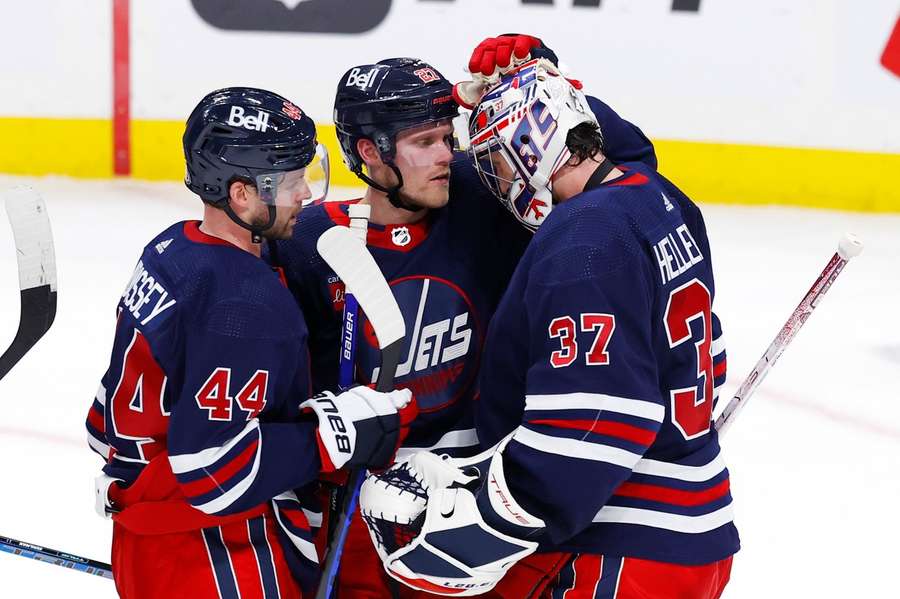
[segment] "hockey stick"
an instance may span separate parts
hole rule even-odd
[[[381,366],[376,384],[376,391],[391,391],[405,336],[405,326],[402,314],[384,277],[371,255],[348,228],[337,226],[326,231],[317,242],[318,252],[335,273],[343,280],[347,289],[352,292],[373,327],[381,352]],[[365,476],[365,469],[351,471],[349,476],[342,508],[328,546],[322,575],[315,599],[325,599],[331,597],[347,533],[358,502],[360,488]]]
[[[341,391],[351,388],[355,381],[356,345],[358,324],[359,304],[354,294],[345,285],[344,305],[341,334],[338,380],[338,386]],[[357,203],[348,205],[349,229],[362,245],[366,245],[369,218],[371,213],[371,205]],[[334,531],[338,515],[347,491],[347,486],[335,486],[331,491],[329,501],[329,529],[327,533],[330,539]]]
[[[38,193],[29,187],[17,187],[6,194],[5,205],[16,245],[20,287],[20,318],[16,335],[12,343],[0,358],[0,380],[6,375],[50,328],[55,318],[57,302],[55,255],[51,230],[46,206]],[[107,578],[112,578],[111,568],[109,564],[6,537],[0,535],[0,551],[33,559]]]
[[[338,383],[342,391],[348,388],[354,383],[354,373],[356,346],[356,336],[357,322],[359,304],[354,293],[347,291],[344,298],[345,302],[343,316],[342,337]],[[349,229],[365,248],[368,225],[371,210],[370,204],[350,204],[348,208],[350,220]]]
[[[5,537],[0,535],[0,551],[71,569],[106,578],[113,578],[110,564],[71,554]]]
[[[778,359],[803,325],[851,258],[859,255],[863,248],[862,242],[853,235],[846,234],[841,240],[835,253],[760,359],[716,420],[715,427],[720,437],[727,431],[740,411],[747,402]]]
[[[55,254],[49,220],[44,202],[36,191],[28,187],[17,187],[6,194],[5,206],[12,229],[16,247],[20,289],[20,317],[17,332],[13,341],[0,358],[0,380],[6,375],[49,329],[55,318],[57,303]]]

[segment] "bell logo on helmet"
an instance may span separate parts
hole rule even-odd
[[[256,116],[251,115],[245,116],[245,111],[243,106],[232,106],[230,112],[227,124],[231,126],[244,128],[249,130],[253,130],[261,132],[266,132],[268,128],[269,114],[258,109]]]
[[[357,87],[362,90],[364,90],[371,86],[374,82],[374,76],[378,69],[376,68],[371,68],[362,73],[360,68],[356,67],[351,70],[348,75],[345,86],[350,87]]]

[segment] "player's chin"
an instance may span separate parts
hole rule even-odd
[[[447,204],[449,199],[449,186],[444,186],[432,184],[420,195],[421,200],[425,207],[433,209],[436,208],[440,208]]]
[[[291,239],[296,221],[297,220],[292,218],[279,226],[277,225],[271,229],[266,236],[268,239],[277,240]]]

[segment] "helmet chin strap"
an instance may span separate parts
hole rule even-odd
[[[400,190],[403,186],[404,182],[401,172],[392,161],[384,163],[391,168],[398,180],[398,184],[390,187],[385,186],[375,181],[360,170],[356,173],[358,177],[371,187],[386,194],[389,201],[394,207],[412,212],[417,212],[423,209],[423,207],[414,205],[403,200],[400,196]]]
[[[599,163],[597,167],[587,180],[582,191],[587,191],[601,186],[604,180],[615,167],[615,165],[608,159],[604,157],[603,161]]]
[[[261,243],[262,239],[262,233],[270,228],[274,225],[276,218],[276,207],[272,205],[267,206],[268,210],[268,221],[265,225],[261,227],[249,224],[242,220],[232,209],[230,202],[226,201],[224,210],[231,220],[251,233],[251,242],[257,244]]]

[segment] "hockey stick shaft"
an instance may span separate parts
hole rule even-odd
[[[15,337],[9,347],[0,357],[0,380],[8,373],[49,329],[55,318],[57,303],[55,255],[49,220],[44,202],[36,191],[27,187],[18,187],[5,194],[5,205],[15,241],[20,291],[20,317]]]
[[[834,254],[813,284],[739,388],[715,422],[715,427],[720,437],[728,430],[733,422],[777,361],[842,271],[850,259],[862,251],[862,242],[850,235],[846,235],[840,242],[838,251]]]
[[[342,340],[339,367],[338,385],[343,390],[349,388],[354,382],[354,378],[356,346],[356,331],[358,323],[359,303],[352,291],[348,289],[344,298],[345,299],[342,326]],[[350,220],[349,229],[358,240],[365,246],[371,207],[367,204],[356,203],[348,206],[348,213]]]
[[[334,596],[334,590],[343,550],[353,517],[358,505],[360,491],[367,472],[363,468],[349,472],[344,498],[326,553],[322,576],[316,595],[316,599],[329,599]],[[402,340],[382,352],[382,365],[376,389],[380,391],[389,391],[393,386],[393,377],[399,363]],[[389,352],[393,357],[388,356]]]
[[[0,551],[7,553],[24,557],[78,571],[106,578],[112,578],[111,565],[106,563],[94,560],[6,537],[0,535]]]
[[[359,310],[359,304],[351,289],[345,288],[338,376],[338,385],[341,390],[349,389],[353,385],[355,377],[356,346]],[[348,206],[348,215],[350,219],[349,228],[354,237],[365,247],[370,213],[370,205],[357,203]],[[340,511],[348,492],[347,486],[332,488],[329,498],[329,526],[328,534],[331,539],[335,532]]]
[[[321,255],[345,283],[348,292],[345,297],[356,297],[372,325],[381,350],[381,365],[376,383],[376,390],[386,392],[392,389],[405,336],[405,328],[400,310],[381,271],[362,243],[355,249],[364,252],[351,260],[358,268],[361,261],[368,264],[354,273],[348,256],[340,256],[336,250],[339,245],[351,243],[345,230],[336,227],[322,236],[317,246]],[[365,469],[350,471],[345,489],[344,498],[328,546],[322,575],[316,595],[317,599],[332,598],[342,553],[353,515],[356,510],[360,490],[365,477]],[[343,342],[347,343],[347,326],[345,321]],[[347,359],[346,353],[342,347],[341,361]],[[324,239],[328,235],[334,236],[334,241]],[[348,339],[353,344],[353,336]],[[347,314],[345,303],[345,319]]]

